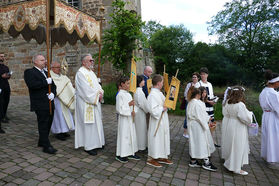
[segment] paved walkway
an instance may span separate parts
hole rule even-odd
[[[242,176],[233,174],[224,168],[220,159],[220,149],[213,153],[212,160],[218,168],[218,172],[212,172],[206,171],[200,168],[189,168],[188,142],[182,135],[183,130],[182,125],[184,117],[170,116],[171,141],[171,158],[175,164],[158,168],[154,168],[146,165],[146,154],[138,154],[143,159],[140,161],[129,161],[129,163],[122,164],[115,160],[116,140],[116,134],[117,128],[115,108],[110,105],[103,105],[104,126],[106,142],[105,149],[98,152],[97,156],[90,156],[81,149],[74,149],[74,133],[71,133],[71,138],[66,141],[59,141],[51,135],[50,139],[53,145],[59,152],[55,155],[50,155],[42,152],[41,148],[37,147],[37,141],[38,135],[36,118],[34,113],[29,112],[29,97],[11,97],[8,115],[12,119],[9,124],[4,123],[3,127],[7,133],[0,136],[0,185],[91,185],[178,185],[279,185],[279,170],[269,169],[260,157],[260,136],[250,138],[250,144],[251,152],[249,165],[244,166],[244,170],[249,172],[249,176]],[[217,140],[220,144],[220,127],[217,131]]]

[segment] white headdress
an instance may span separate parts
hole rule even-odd
[[[279,76],[277,77],[272,79],[267,82],[269,83],[274,83],[279,81]]]
[[[227,87],[226,91],[225,89],[224,98],[222,104],[225,105],[227,98],[228,92],[231,88],[232,87]]]

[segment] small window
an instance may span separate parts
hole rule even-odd
[[[65,0],[66,2],[76,8],[80,8],[80,4],[79,0]]]

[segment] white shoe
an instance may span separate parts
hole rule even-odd
[[[187,134],[183,134],[183,137],[188,138],[189,138],[189,135]]]
[[[244,175],[242,176],[248,175],[248,172],[241,170],[238,172],[233,172],[237,174]]]

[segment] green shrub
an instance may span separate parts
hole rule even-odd
[[[180,108],[181,102],[179,101],[177,101],[176,108],[175,110],[169,110],[168,113],[171,114],[182,116],[185,116],[185,110],[181,110]]]
[[[107,84],[102,87],[105,93],[104,94],[104,103],[107,104],[115,105],[116,101],[116,95],[117,91],[116,84],[114,83],[110,83],[108,84]]]

